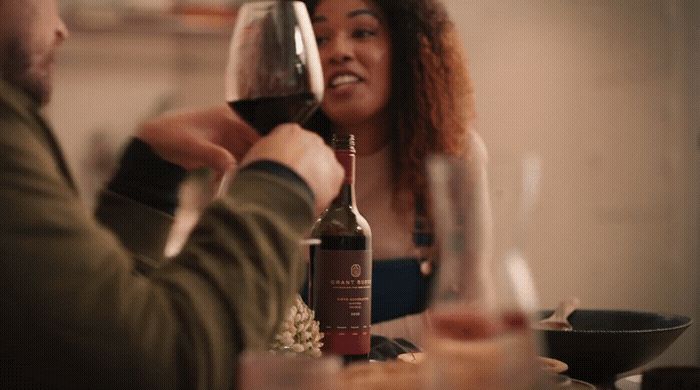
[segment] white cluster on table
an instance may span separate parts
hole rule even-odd
[[[314,320],[314,312],[304,303],[299,295],[297,295],[294,304],[289,310],[287,316],[283,322],[270,347],[272,352],[287,354],[301,354],[320,358],[323,334],[320,331],[319,322]]]

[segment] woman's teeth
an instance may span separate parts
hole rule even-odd
[[[332,87],[335,87],[347,84],[355,83],[360,81],[359,77],[358,77],[354,75],[341,75],[332,79],[331,84]]]

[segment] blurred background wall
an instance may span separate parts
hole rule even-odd
[[[700,151],[698,80],[700,74],[698,28],[700,21],[697,1],[669,0],[450,0],[446,1],[462,33],[475,83],[479,130],[490,150],[490,170],[495,221],[497,259],[511,244],[509,234],[517,203],[520,160],[529,153],[542,158],[543,174],[539,206],[530,227],[526,249],[537,280],[543,306],[553,307],[563,296],[578,295],[586,308],[624,308],[683,314],[700,320],[698,226]],[[694,324],[655,364],[700,363],[698,323]]]
[[[445,0],[463,37],[476,90],[478,125],[490,152],[490,176],[495,222],[497,260],[511,244],[510,233],[519,194],[519,169],[523,156],[534,154],[543,162],[543,180],[538,206],[527,235],[527,252],[538,283],[542,307],[553,307],[563,296],[578,295],[584,307],[644,310],[689,315],[697,321],[655,364],[700,364],[700,282],[699,220],[700,194],[700,12],[697,0]],[[60,56],[55,99],[47,111],[57,129],[72,168],[89,203],[110,169],[109,164],[139,121],[164,109],[224,102],[223,75],[230,31],[226,25],[211,29],[174,27],[168,23],[121,23],[111,14],[97,14],[94,25],[77,27]],[[106,19],[108,28],[98,28]]]

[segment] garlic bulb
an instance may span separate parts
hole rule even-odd
[[[323,335],[320,331],[319,322],[314,320],[314,312],[304,303],[298,294],[295,299],[295,304],[289,310],[287,316],[283,322],[270,347],[271,351],[286,354],[302,354],[314,357],[320,357]]]

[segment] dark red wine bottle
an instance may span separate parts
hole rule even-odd
[[[345,179],[339,194],[315,224],[311,235],[321,240],[321,244],[312,249],[310,265],[310,296],[311,304],[324,335],[322,352],[343,356],[346,362],[368,359],[370,350],[371,320],[372,260],[371,230],[366,220],[359,212],[356,205],[354,184],[355,176],[355,158],[354,135],[342,136],[334,135],[332,142],[337,158],[345,170]]]
[[[229,102],[231,108],[262,135],[266,135],[275,127],[284,123],[297,123],[302,126],[315,110],[319,104],[314,93],[300,93],[286,96],[268,97],[263,97],[247,100],[241,100]]]

